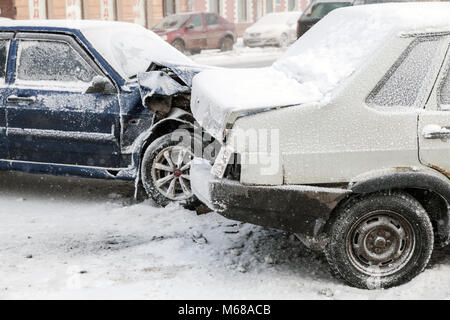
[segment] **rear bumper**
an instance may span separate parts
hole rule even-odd
[[[288,186],[258,186],[244,185],[236,181],[215,178],[211,173],[211,165],[204,160],[195,159],[191,168],[191,186],[195,195],[211,209],[228,218],[254,224],[288,231],[309,237],[318,237],[322,232],[325,224],[329,217],[330,213],[343,198],[351,192],[347,189],[329,188],[302,185]]]

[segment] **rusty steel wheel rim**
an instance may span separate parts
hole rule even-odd
[[[151,170],[152,177],[156,188],[160,193],[170,200],[179,201],[186,200],[192,197],[192,193],[190,183],[190,168],[193,155],[189,148],[178,146],[172,146],[164,149],[159,152],[154,161]]]
[[[346,244],[347,253],[353,266],[363,273],[369,276],[387,276],[395,273],[406,265],[411,259],[415,246],[415,236],[414,231],[410,223],[402,216],[395,212],[387,210],[379,210],[368,213],[354,223],[347,235]]]

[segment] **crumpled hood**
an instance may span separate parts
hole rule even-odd
[[[163,70],[150,71],[138,74],[137,78],[142,99],[143,102],[145,99],[154,95],[167,96],[171,96],[178,93],[189,93],[191,89],[193,77],[203,70],[210,69],[210,67],[201,65],[191,65],[187,66],[158,63],[154,65],[159,69],[163,68]]]
[[[225,129],[228,123],[232,123],[240,116],[279,107],[301,104],[320,100],[324,95],[314,85],[302,84],[295,80],[286,76],[286,74],[271,67],[254,69],[234,69],[208,70],[200,73],[194,78],[191,96],[191,109],[196,121],[218,140],[223,140]]]

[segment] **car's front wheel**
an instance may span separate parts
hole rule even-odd
[[[221,47],[220,46],[221,51],[226,52],[224,51],[229,51],[233,50],[233,47],[234,43],[232,38],[227,36],[222,40]]]
[[[141,170],[141,176],[143,185],[146,192],[158,205],[165,206],[172,202],[178,202],[189,208],[193,207],[196,203],[196,199],[193,195],[190,184],[190,166],[193,158],[192,143],[181,143],[172,139],[172,134],[167,134],[153,141],[146,150],[142,159]]]
[[[351,200],[335,212],[328,229],[329,241],[325,249],[325,254],[333,273],[351,285],[365,289],[387,288],[405,283],[424,270],[430,258],[433,248],[433,228],[427,213],[419,202],[409,194],[398,192],[380,192]]]
[[[184,40],[178,39],[177,39],[172,42],[172,46],[179,51],[183,53],[185,52],[185,45],[183,41]]]

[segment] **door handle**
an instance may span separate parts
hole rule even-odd
[[[431,124],[425,126],[422,131],[422,136],[426,139],[450,139],[450,128],[444,127],[439,126],[441,125]]]
[[[32,103],[36,102],[36,97],[32,96],[30,97],[24,97],[12,95],[7,97],[7,102],[13,103],[15,102]]]

